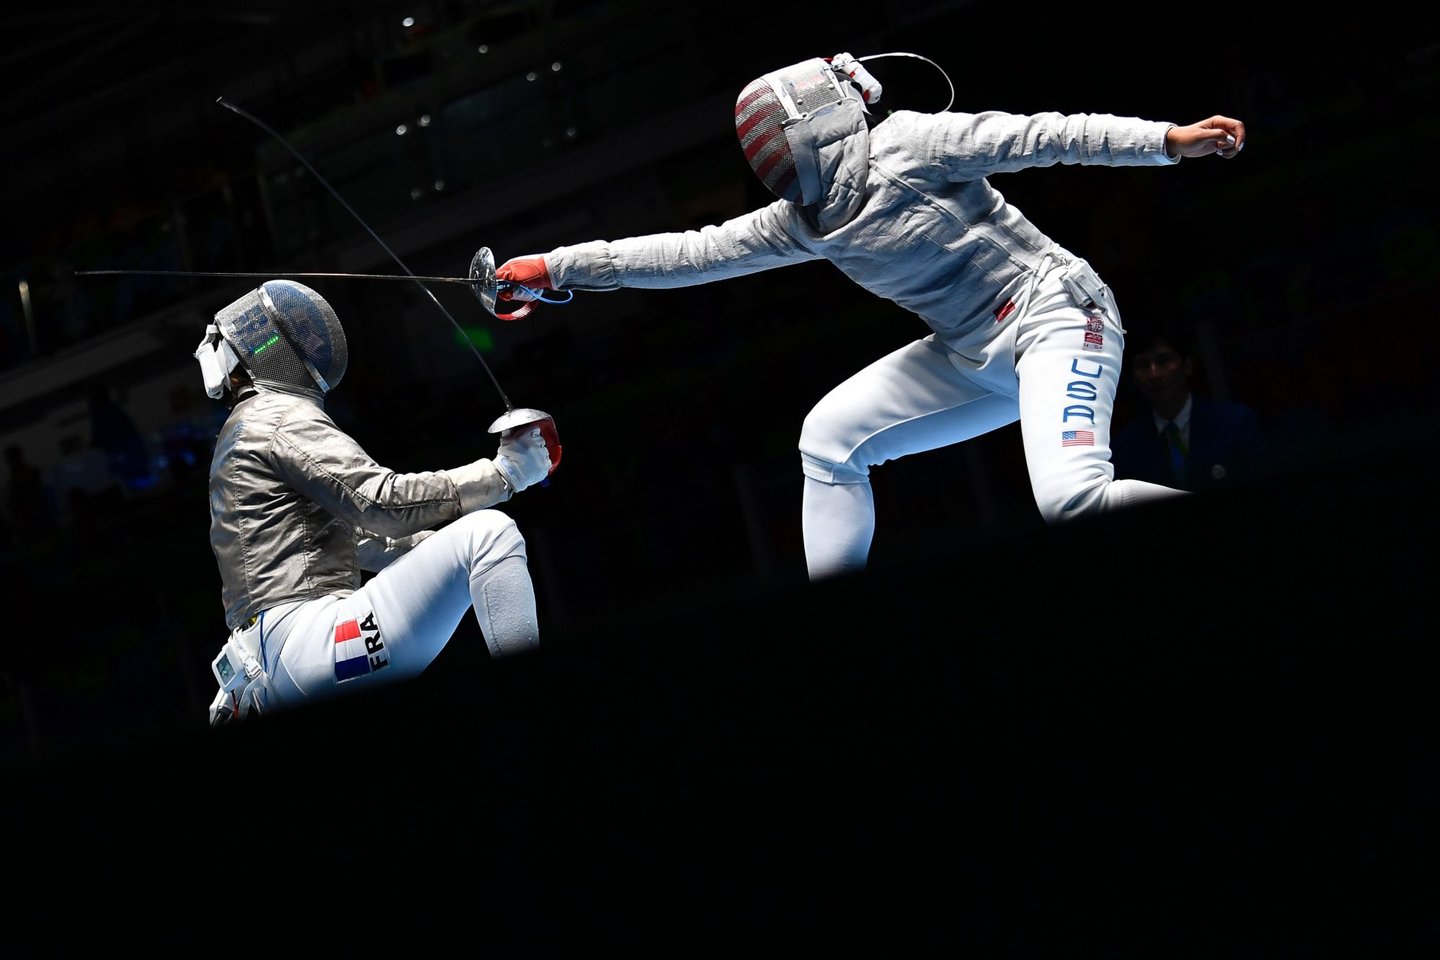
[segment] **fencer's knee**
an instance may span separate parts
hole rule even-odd
[[[851,464],[839,463],[815,456],[801,451],[802,471],[806,477],[823,483],[835,485],[868,483],[868,468]]]
[[[505,556],[518,555],[523,556],[525,551],[524,537],[514,519],[502,511],[491,508],[466,514],[453,522],[468,534],[474,547],[473,552],[477,557],[486,556],[493,561]]]
[[[857,458],[858,448],[847,443],[830,428],[828,418],[817,416],[813,410],[806,418],[802,427],[799,444],[803,472],[807,477],[826,483],[839,484],[868,482],[869,465]]]
[[[493,508],[488,508],[465,514],[453,521],[454,525],[471,532],[486,533],[497,533],[515,526],[513,519],[507,514],[500,510]]]
[[[843,436],[834,429],[835,418],[826,416],[818,406],[806,416],[801,429],[799,444],[803,469],[807,476],[829,483],[862,483],[868,479],[869,466],[860,455],[860,448],[851,437]]]

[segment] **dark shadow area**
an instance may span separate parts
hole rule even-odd
[[[671,615],[552,633],[539,653],[496,664],[462,643],[416,683],[213,732],[197,731],[20,769],[6,782],[5,820],[19,828],[10,863],[36,882],[103,884],[108,907],[164,901],[203,912],[220,886],[283,875],[288,886],[388,882],[387,905],[425,904],[427,929],[524,929],[539,942],[568,942],[574,933],[549,917],[642,937],[714,927],[719,940],[770,930],[822,939],[885,933],[903,943],[972,941],[953,926],[978,924],[989,945],[1022,951],[1062,941],[1102,953],[1143,944],[1168,955],[1261,955],[1358,933],[1374,945],[1403,937],[1432,881],[1402,870],[1434,841],[1430,685],[1437,664],[1424,600],[1434,581],[1425,546],[1436,534],[1424,467],[1434,428],[1405,443],[1380,443],[1312,472],[1038,533],[993,538],[847,580],[737,592]],[[995,928],[1020,902],[1035,924]],[[124,882],[138,861],[153,878],[138,890]]]

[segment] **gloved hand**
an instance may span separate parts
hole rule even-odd
[[[495,464],[514,492],[518,492],[545,479],[551,470],[551,460],[539,423],[531,423],[502,433]]]
[[[510,259],[496,269],[496,279],[539,290],[551,290],[553,286],[547,266],[543,256],[530,256]],[[533,296],[516,287],[499,291],[498,299],[503,300],[526,301],[534,300]]]

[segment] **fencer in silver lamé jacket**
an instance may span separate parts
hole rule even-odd
[[[361,570],[378,570],[418,541],[416,535],[475,510],[509,500],[511,491],[489,458],[453,469],[405,474],[380,466],[324,412],[320,396],[246,387],[217,437],[209,478],[211,520],[210,539],[220,570],[226,622],[231,629],[247,624],[254,615],[280,602],[353,592],[361,585]]]
[[[804,145],[820,174],[822,201],[806,206],[782,200],[714,226],[689,231],[562,246],[544,255],[552,284],[559,289],[608,290],[620,287],[663,288],[703,283],[810,260],[827,259],[864,288],[918,314],[943,340],[953,343],[989,322],[1049,253],[1063,259],[1075,259],[1034,226],[986,180],[990,175],[1059,163],[1122,166],[1178,164],[1166,155],[1164,136],[1174,124],[1101,114],[918,113],[898,110],[869,130],[857,103],[848,101],[810,124],[813,134]]]

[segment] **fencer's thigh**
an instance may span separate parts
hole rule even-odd
[[[827,483],[862,482],[870,467],[897,458],[967,440],[1015,421],[1020,414],[1016,398],[958,364],[956,354],[932,336],[910,343],[868,365],[827,393],[806,417],[799,442],[805,475]],[[1009,369],[1008,353],[1002,362]]]
[[[511,519],[496,511],[480,511],[458,519],[416,545],[349,596],[320,598],[302,603],[269,630],[270,649],[278,648],[273,670],[267,662],[272,696],[282,702],[326,695],[339,689],[416,677],[439,655],[472,605],[470,578],[506,556],[524,556],[524,542]]]
[[[491,508],[462,516],[427,538],[376,575],[361,590],[373,604],[380,623],[386,626],[395,646],[392,656],[402,675],[419,673],[437,657],[474,603],[470,582],[507,557],[526,558],[525,542],[513,520],[503,512]]]
[[[342,615],[340,608],[344,596],[330,595],[292,604],[283,604],[262,614],[261,645],[262,663],[267,678],[263,709],[289,706],[308,699],[328,695],[336,689],[334,650],[335,624]]]
[[[1021,429],[1029,475],[1040,512],[1051,521],[1071,511],[1113,478],[1110,444],[1114,400],[1120,376],[1123,347],[1122,328],[1112,300],[1107,316],[1096,316],[1076,306],[1058,284],[1044,284],[1019,329],[1017,343]]]

